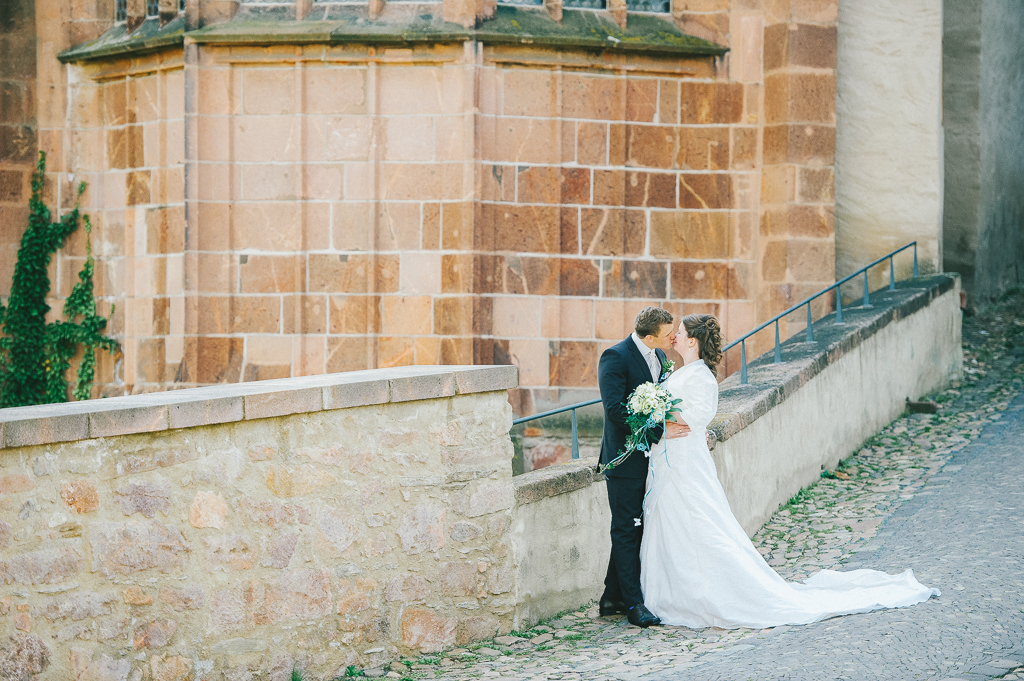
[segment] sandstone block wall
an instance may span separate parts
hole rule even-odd
[[[840,278],[910,241],[918,240],[921,272],[943,272],[943,67],[942,0],[916,0],[894,3],[883,0],[841,0],[839,7],[838,42],[836,156],[836,278]],[[888,268],[872,270],[872,290],[888,282]],[[898,279],[910,275],[912,264],[910,257],[896,261]],[[856,297],[858,289],[853,281],[845,293]],[[950,149],[950,158],[960,156]]]
[[[0,453],[0,659],[42,664],[54,678],[127,679],[288,678],[295,664],[320,679],[343,676],[348,665],[373,666],[401,655],[427,653],[511,630],[515,613],[515,562],[508,539],[514,495],[511,478],[510,410],[505,390],[515,385],[515,368],[462,368],[329,375],[304,382],[260,382],[247,389],[212,388],[60,406],[0,411],[5,446]],[[191,419],[194,427],[174,427]]]
[[[1024,28],[1024,8],[1015,3],[996,0],[966,4],[948,1],[943,3],[943,76],[945,165],[943,234],[948,246],[944,253],[944,266],[963,275],[964,288],[973,303],[983,304],[1021,283],[1024,272],[1024,200],[1019,188],[1024,180],[1024,167],[1020,161],[1024,147],[1024,131],[1012,122],[1024,115],[1024,51],[1016,37]]]
[[[524,387],[511,395],[520,414],[594,393],[599,353],[628,333],[636,311],[648,304],[664,305],[675,313],[714,312],[734,337],[832,279],[836,2],[677,2],[667,21],[731,50],[723,57],[661,53],[594,54],[574,47],[442,42],[403,47],[310,41],[311,26],[282,5],[266,35],[244,38],[240,22],[261,6],[200,0],[185,13],[186,43],[60,65],[54,56],[111,26],[112,2],[78,7],[69,15],[39,11],[36,33],[48,37],[40,53],[37,102],[49,126],[39,145],[50,151],[54,202],[66,201],[72,182],[90,182],[82,205],[94,217],[97,288],[104,312],[116,307],[109,331],[122,343],[123,357],[101,358],[96,393],[107,395],[412,364],[515,363]],[[56,258],[53,308],[58,310],[85,253],[80,235]],[[374,3],[381,28],[413,11],[411,5]],[[416,9],[451,14],[452,2]],[[3,237],[11,253],[18,231],[12,226]]]

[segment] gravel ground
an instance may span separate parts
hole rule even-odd
[[[794,496],[752,539],[766,560],[786,579],[801,580],[823,568],[874,567],[892,572],[912,566],[921,582],[942,589],[943,596],[912,608],[837,618],[807,626],[733,630],[662,627],[643,630],[629,626],[623,617],[600,618],[594,603],[524,631],[439,655],[393,663],[390,669],[362,670],[367,677],[470,679],[861,679],[1024,679],[1024,539],[1018,529],[1024,516],[1024,490],[1019,483],[1024,467],[1024,294],[1015,294],[964,323],[965,376],[963,382],[930,398],[940,405],[937,414],[904,414],[840,464],[836,478],[826,479]]]

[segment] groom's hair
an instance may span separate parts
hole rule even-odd
[[[649,306],[644,308],[637,314],[634,324],[634,329],[637,335],[641,338],[648,336],[657,336],[660,330],[663,325],[673,323],[673,317],[668,311],[662,308],[654,306]]]

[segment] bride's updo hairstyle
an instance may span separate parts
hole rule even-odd
[[[720,323],[714,315],[704,314],[692,314],[684,316],[681,323],[685,328],[688,338],[695,338],[698,342],[699,357],[704,361],[713,374],[717,376],[717,369],[721,361],[723,354],[721,350],[722,344],[722,339]]]

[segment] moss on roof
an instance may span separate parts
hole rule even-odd
[[[681,32],[669,15],[629,14],[627,27],[624,31],[604,12],[566,9],[561,22],[554,22],[544,9],[499,5],[494,16],[469,29],[444,20],[437,11],[439,4],[395,3],[378,20],[369,19],[366,8],[358,5],[338,6],[317,12],[305,22],[245,13],[230,21],[187,32],[181,16],[162,28],[152,19],[129,36],[123,24],[111,29],[98,39],[72,48],[58,55],[62,62],[98,60],[107,57],[144,52],[182,44],[185,35],[197,43],[261,45],[278,44],[388,44],[445,43],[473,40],[486,44],[522,44],[623,53],[648,53],[675,56],[715,56],[724,54],[729,48]]]

